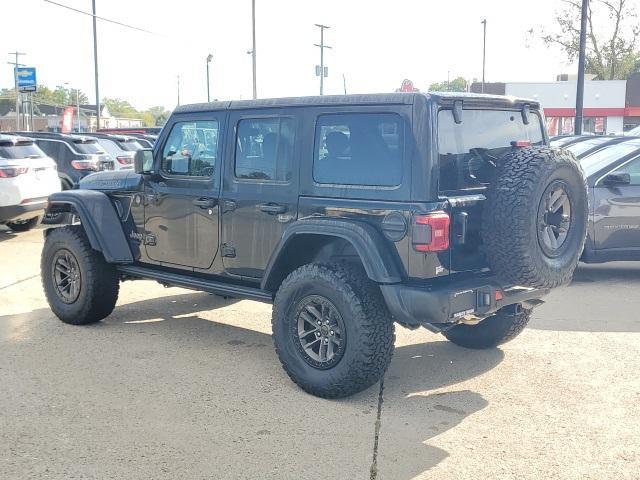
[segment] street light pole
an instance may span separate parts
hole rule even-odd
[[[210,102],[210,76],[209,65],[213,58],[213,54],[209,54],[206,58],[206,69],[207,89],[207,102]]]
[[[578,75],[576,97],[576,113],[574,129],[574,133],[577,135],[581,135],[583,131],[583,114],[584,92],[585,70],[586,31],[587,30],[588,0],[582,0],[581,20],[581,24],[579,48]]]
[[[257,99],[257,87],[256,64],[256,44],[255,11],[255,0],[252,0],[252,52],[251,50],[252,58],[252,69],[253,91],[253,99]]]
[[[96,105],[96,131],[100,129],[100,121],[101,117],[100,110],[100,104],[98,66],[97,34],[96,17],[96,4],[95,0],[92,0],[92,9],[93,31],[94,62],[95,91]]]
[[[320,95],[324,95],[324,49],[326,48],[330,49],[333,48],[324,44],[324,30],[331,28],[324,25],[319,24],[315,24],[320,30],[320,44],[313,44],[320,48]]]
[[[481,23],[483,24],[483,44],[482,67],[482,83],[481,92],[484,93],[485,89],[485,78],[486,56],[486,33],[487,21],[488,20],[484,19]]]
[[[15,62],[7,62],[10,64],[14,65],[14,76],[16,100],[15,106],[16,122],[15,120],[16,130],[20,130],[20,117],[19,113],[20,107],[20,93],[18,87],[18,80],[16,70],[19,66],[23,66],[24,65],[19,63],[19,56],[27,54],[20,52],[16,51],[14,52],[10,52],[10,55],[15,55]]]

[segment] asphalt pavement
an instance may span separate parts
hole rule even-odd
[[[340,401],[321,400],[303,392],[286,377],[274,352],[270,335],[270,305],[245,300],[239,301],[143,281],[122,283],[117,309],[103,323],[76,328],[59,322],[46,305],[39,277],[40,229],[16,235],[0,226],[0,479],[372,479],[640,479],[640,294],[640,262],[579,267],[572,286],[552,292],[534,314],[529,329],[499,349],[472,352],[424,330],[411,331],[397,327],[396,353],[383,382],[360,394]]]

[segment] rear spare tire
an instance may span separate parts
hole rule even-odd
[[[505,283],[540,288],[550,288],[569,283],[576,267],[585,242],[588,212],[587,189],[582,169],[571,152],[552,149],[544,145],[515,149],[502,157],[498,163],[495,179],[487,192],[487,199],[483,209],[482,238],[488,263],[493,272]]]

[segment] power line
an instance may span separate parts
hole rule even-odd
[[[95,18],[103,21],[111,23],[145,33],[158,36],[164,37],[164,35],[141,28],[137,27],[114,20],[99,16],[95,15]],[[56,2],[52,0],[42,0],[45,2],[88,16],[94,17],[93,13],[88,12],[60,3]]]

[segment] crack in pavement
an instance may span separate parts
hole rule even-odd
[[[40,274],[36,274],[19,280],[18,280],[15,282],[2,286],[0,286],[0,290],[2,290],[18,284],[32,279],[40,276]]]
[[[380,386],[378,398],[377,413],[375,424],[374,436],[373,455],[372,463],[370,469],[370,480],[378,480],[378,470],[377,461],[379,442],[379,438],[381,423],[381,416],[383,400],[384,380],[384,375],[380,381]]]

